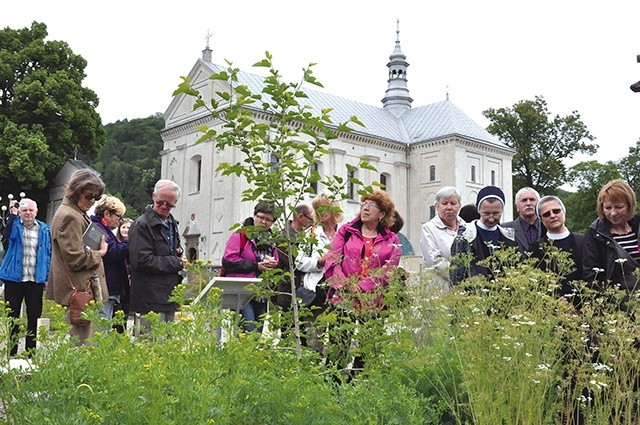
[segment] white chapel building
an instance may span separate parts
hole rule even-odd
[[[366,185],[378,181],[384,184],[405,222],[402,232],[409,238],[418,255],[421,226],[435,215],[434,199],[437,192],[442,186],[455,186],[462,194],[463,204],[475,203],[477,192],[485,185],[496,185],[504,190],[507,201],[503,220],[512,216],[512,158],[515,152],[481,127],[447,99],[429,105],[413,107],[408,85],[406,56],[402,53],[398,35],[388,63],[388,87],[379,106],[375,106],[304,87],[308,103],[317,110],[332,107],[332,122],[343,122],[356,115],[365,125],[332,141],[331,152],[317,167],[321,174],[348,177],[345,164],[357,165],[363,155],[378,171],[358,170],[356,177]],[[232,225],[252,215],[254,205],[241,201],[241,194],[247,183],[239,178],[219,175],[215,170],[221,162],[236,162],[242,158],[238,152],[231,150],[220,151],[211,143],[194,144],[200,136],[199,126],[216,126],[211,115],[202,108],[193,111],[193,98],[178,94],[172,101],[164,115],[165,127],[161,133],[163,143],[161,176],[176,182],[182,188],[182,195],[173,213],[180,223],[180,228],[186,242],[186,254],[189,259],[201,258],[219,265]],[[227,68],[213,63],[211,50],[208,45],[188,75],[192,86],[199,90],[206,103],[217,91],[224,90],[224,82],[208,80],[209,75]],[[241,71],[238,83],[247,85],[252,92],[260,93],[263,86],[263,77]],[[354,217],[359,208],[359,198],[342,202],[346,221]],[[255,120],[265,119],[263,111],[256,107]]]

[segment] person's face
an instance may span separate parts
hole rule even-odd
[[[481,204],[479,208],[480,217],[480,221],[487,227],[492,227],[499,224],[503,210],[503,206],[501,202],[498,201],[492,202],[485,200]]]
[[[26,206],[18,209],[18,214],[22,221],[25,225],[30,226],[34,224],[37,213],[37,208],[34,202],[28,202]]]
[[[314,222],[315,221],[314,216],[314,212],[310,213],[312,214],[302,213],[297,216],[298,218],[298,222],[299,222],[302,229],[306,229],[310,227]]]
[[[371,200],[366,200],[361,203],[360,216],[362,222],[369,225],[377,226],[380,221],[385,217],[385,212],[381,211],[380,207],[375,201]]]
[[[603,203],[603,212],[606,219],[614,226],[620,226],[625,224],[629,220],[630,216],[629,209],[626,203],[622,202],[617,202],[609,200],[605,200]]]
[[[81,193],[79,197],[77,202],[77,206],[85,213],[91,209],[95,202],[101,198],[101,194],[95,190],[91,190],[87,189]]]
[[[540,216],[543,224],[549,233],[562,233],[565,229],[565,215],[560,204],[556,201],[550,201],[540,205]]]
[[[274,216],[271,214],[263,212],[257,212],[254,216],[254,223],[257,228],[261,230],[265,231],[269,230],[272,226],[275,220]]]
[[[528,220],[534,219],[536,217],[535,206],[539,199],[536,195],[532,190],[526,190],[521,193],[520,197],[516,203],[516,209],[520,216],[521,217]]]
[[[460,209],[460,204],[457,197],[454,195],[446,198],[441,199],[436,205],[437,214],[443,222],[448,223],[452,223],[456,221],[456,218]]]
[[[154,202],[153,205],[153,209],[161,218],[166,220],[169,216],[172,210],[176,205],[178,198],[177,194],[169,188],[162,188],[157,191],[153,193],[152,198]]]
[[[111,229],[117,229],[120,223],[122,217],[124,213],[125,212],[121,210],[117,210],[109,211],[108,210],[104,212],[103,217],[107,223],[108,227]]]
[[[127,221],[120,225],[120,235],[122,236],[123,240],[127,240],[130,227],[131,227],[131,222]]]

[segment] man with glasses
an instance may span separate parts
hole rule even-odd
[[[297,245],[297,236],[299,232],[302,232],[312,226],[315,220],[315,213],[312,206],[306,203],[300,203],[296,205],[292,214],[292,219],[287,222],[284,231],[286,235],[290,240],[293,245]],[[290,308],[292,303],[291,290],[291,284],[289,279],[285,278],[277,284],[275,303],[282,308],[286,310]],[[290,270],[288,254],[285,250],[279,249],[279,255],[282,269],[286,272]],[[300,287],[303,274],[299,270],[295,269],[295,284],[296,288]]]
[[[480,274],[488,277],[491,272],[487,267],[477,264],[492,255],[496,250],[511,247],[519,248],[515,238],[514,229],[502,227],[499,223],[504,209],[505,197],[503,191],[495,186],[486,186],[478,192],[476,205],[481,218],[471,222],[466,227],[460,227],[451,249],[454,266],[451,271],[452,283],[458,284],[465,278]],[[470,264],[465,264],[464,253],[472,253]]]
[[[134,221],[129,231],[129,251],[131,278],[130,310],[142,315],[152,311],[160,315],[161,320],[169,322],[173,321],[178,305],[168,300],[173,290],[182,280],[181,272],[185,267],[187,260],[183,254],[177,222],[170,212],[176,205],[180,196],[180,188],[176,183],[170,180],[160,180],[156,183],[152,196],[153,204],[147,207],[144,213]],[[148,321],[142,320],[142,324],[148,332]]]

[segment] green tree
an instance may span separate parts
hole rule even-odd
[[[601,188],[609,181],[613,179],[620,178],[620,172],[616,163],[617,162],[609,161],[603,164],[596,161],[585,161],[577,164],[570,169],[568,173],[569,179],[577,189],[576,191],[564,199],[568,209],[566,224],[571,231],[580,232],[584,232],[596,217],[596,203],[598,194]]]
[[[640,138],[634,146],[630,147],[629,150],[628,155],[624,157],[618,162],[621,178],[625,180],[634,190],[637,196],[640,198]]]
[[[15,30],[10,28],[0,29],[0,164],[0,187],[7,191],[24,190],[33,198],[38,191],[41,196],[46,185],[68,159],[79,153],[95,155],[104,141],[104,132],[100,118],[95,109],[98,105],[98,98],[94,91],[82,86],[85,75],[86,60],[73,52],[64,41],[44,41],[48,34],[46,24],[34,22],[31,27]]]
[[[514,173],[513,184],[517,188],[527,186],[532,187],[542,193],[549,193],[566,182],[567,169],[563,161],[579,153],[596,153],[598,146],[590,142],[595,139],[588,131],[586,126],[581,120],[577,111],[573,111],[570,115],[563,117],[557,115],[551,118],[546,102],[542,96],[538,96],[533,100],[521,100],[510,108],[488,109],[482,114],[492,122],[486,129],[516,151],[513,161],[513,169]]]
[[[241,155],[237,162],[220,164],[217,170],[228,176],[240,176],[248,182],[248,188],[242,192],[242,201],[264,201],[274,205],[277,218],[284,224],[290,220],[294,206],[302,199],[305,193],[312,191],[310,183],[320,181],[335,194],[344,193],[345,180],[337,176],[321,176],[311,166],[328,153],[331,141],[337,139],[339,133],[351,132],[350,124],[363,125],[355,116],[344,123],[334,124],[330,119],[331,108],[321,109],[318,113],[303,101],[308,97],[302,89],[304,83],[322,87],[312,74],[312,64],[303,70],[302,81],[295,83],[283,83],[278,71],[273,68],[271,55],[267,51],[266,58],[253,66],[269,69],[269,74],[265,79],[261,93],[252,93],[248,86],[238,82],[240,71],[229,62],[227,70],[211,75],[210,79],[226,83],[228,91],[216,91],[216,95],[208,105],[197,90],[192,88],[187,77],[173,95],[184,94],[195,98],[194,109],[205,108],[211,112],[216,127],[203,126],[199,129],[204,133],[197,143],[212,141],[218,149],[236,149]],[[290,283],[291,294],[295,292],[294,263],[298,245],[315,242],[306,238],[304,232],[298,232],[295,242],[284,232],[276,233],[273,240],[288,257],[289,270],[285,270],[284,274],[263,272],[261,276],[266,286],[275,287],[279,280],[287,278]],[[297,357],[301,359],[298,305],[292,300]],[[347,167],[372,168],[367,162],[362,162]],[[256,113],[271,116],[269,120],[256,119]],[[362,187],[362,182],[352,179],[354,183]],[[365,186],[360,192],[373,190]]]
[[[161,113],[145,118],[119,121],[105,125],[106,141],[92,165],[101,175],[106,185],[106,192],[118,197],[126,204],[128,217],[135,218],[143,212],[146,205],[150,203],[150,198],[155,182],[160,178],[161,168],[161,158],[159,154],[163,147],[163,143],[160,132],[164,126],[164,121]]]

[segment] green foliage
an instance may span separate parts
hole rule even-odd
[[[594,140],[576,110],[564,117],[556,116],[551,119],[546,102],[542,96],[538,96],[533,100],[519,101],[510,108],[488,109],[482,114],[491,121],[487,129],[492,134],[500,138],[503,142],[516,151],[513,161],[513,187],[518,188],[526,186],[533,187],[541,193],[547,193],[566,182],[567,169],[563,161],[579,153],[595,153],[598,146],[590,142]]]
[[[571,207],[567,217],[566,225],[570,230],[584,233],[588,227],[596,217],[596,209],[597,197],[600,190],[607,182],[613,179],[620,178],[620,173],[618,167],[615,162],[608,161],[605,165],[593,160],[581,162],[572,167],[568,174],[568,178],[577,187],[577,191],[565,198],[565,203]]]
[[[209,79],[224,83],[225,90],[217,91],[208,104],[199,91],[191,86],[187,76],[173,94],[194,97],[194,110],[204,108],[211,113],[214,123],[212,127],[204,126],[200,128],[202,135],[196,143],[211,142],[221,151],[233,149],[240,154],[235,162],[221,162],[216,169],[224,175],[240,177],[248,183],[247,187],[242,193],[242,201],[254,203],[258,201],[272,205],[281,229],[290,221],[296,205],[308,194],[314,192],[311,184],[320,182],[333,193],[336,199],[346,196],[344,189],[347,182],[339,176],[323,176],[313,171],[313,166],[330,153],[329,147],[339,134],[351,131],[351,125],[363,125],[355,116],[342,123],[333,123],[330,116],[331,108],[315,109],[303,101],[307,96],[303,89],[304,84],[321,85],[312,73],[313,63],[303,70],[301,81],[294,83],[284,83],[278,70],[274,68],[271,54],[267,51],[264,58],[253,66],[269,69],[260,93],[254,93],[240,79],[240,71],[229,62],[227,69],[211,75]],[[289,284],[290,293],[295,293],[294,270],[294,259],[297,254],[297,246],[315,242],[300,232],[294,238],[286,232],[275,231],[269,238],[279,248],[280,258],[285,257],[289,269],[261,274],[263,288],[258,288],[258,295],[270,295],[264,292],[277,287],[282,280]],[[298,304],[292,298],[292,305],[295,333],[299,336]],[[371,165],[362,159],[358,165],[347,164],[348,170],[359,168],[372,169]],[[364,193],[373,190],[354,178],[350,182],[361,186],[360,192]],[[300,342],[298,337],[296,349],[300,357]],[[246,229],[250,234],[255,229]]]
[[[107,193],[116,196],[124,202],[127,207],[126,216],[136,219],[143,212],[145,207],[149,204],[154,185],[160,177],[161,165],[161,158],[159,153],[162,149],[163,144],[160,132],[164,126],[164,121],[160,113],[146,118],[118,121],[105,126],[107,138],[104,146],[100,151],[95,161],[90,163],[101,175],[107,187]]]
[[[0,30],[0,163],[5,164],[0,170],[0,186],[11,191],[24,190],[33,198],[46,200],[43,190],[67,160],[77,154],[95,154],[104,142],[104,132],[100,118],[95,109],[98,105],[98,98],[94,92],[82,85],[85,75],[86,62],[81,56],[74,54],[66,43],[61,41],[44,41],[48,34],[46,24],[34,22],[31,27],[15,30],[8,27]]]

